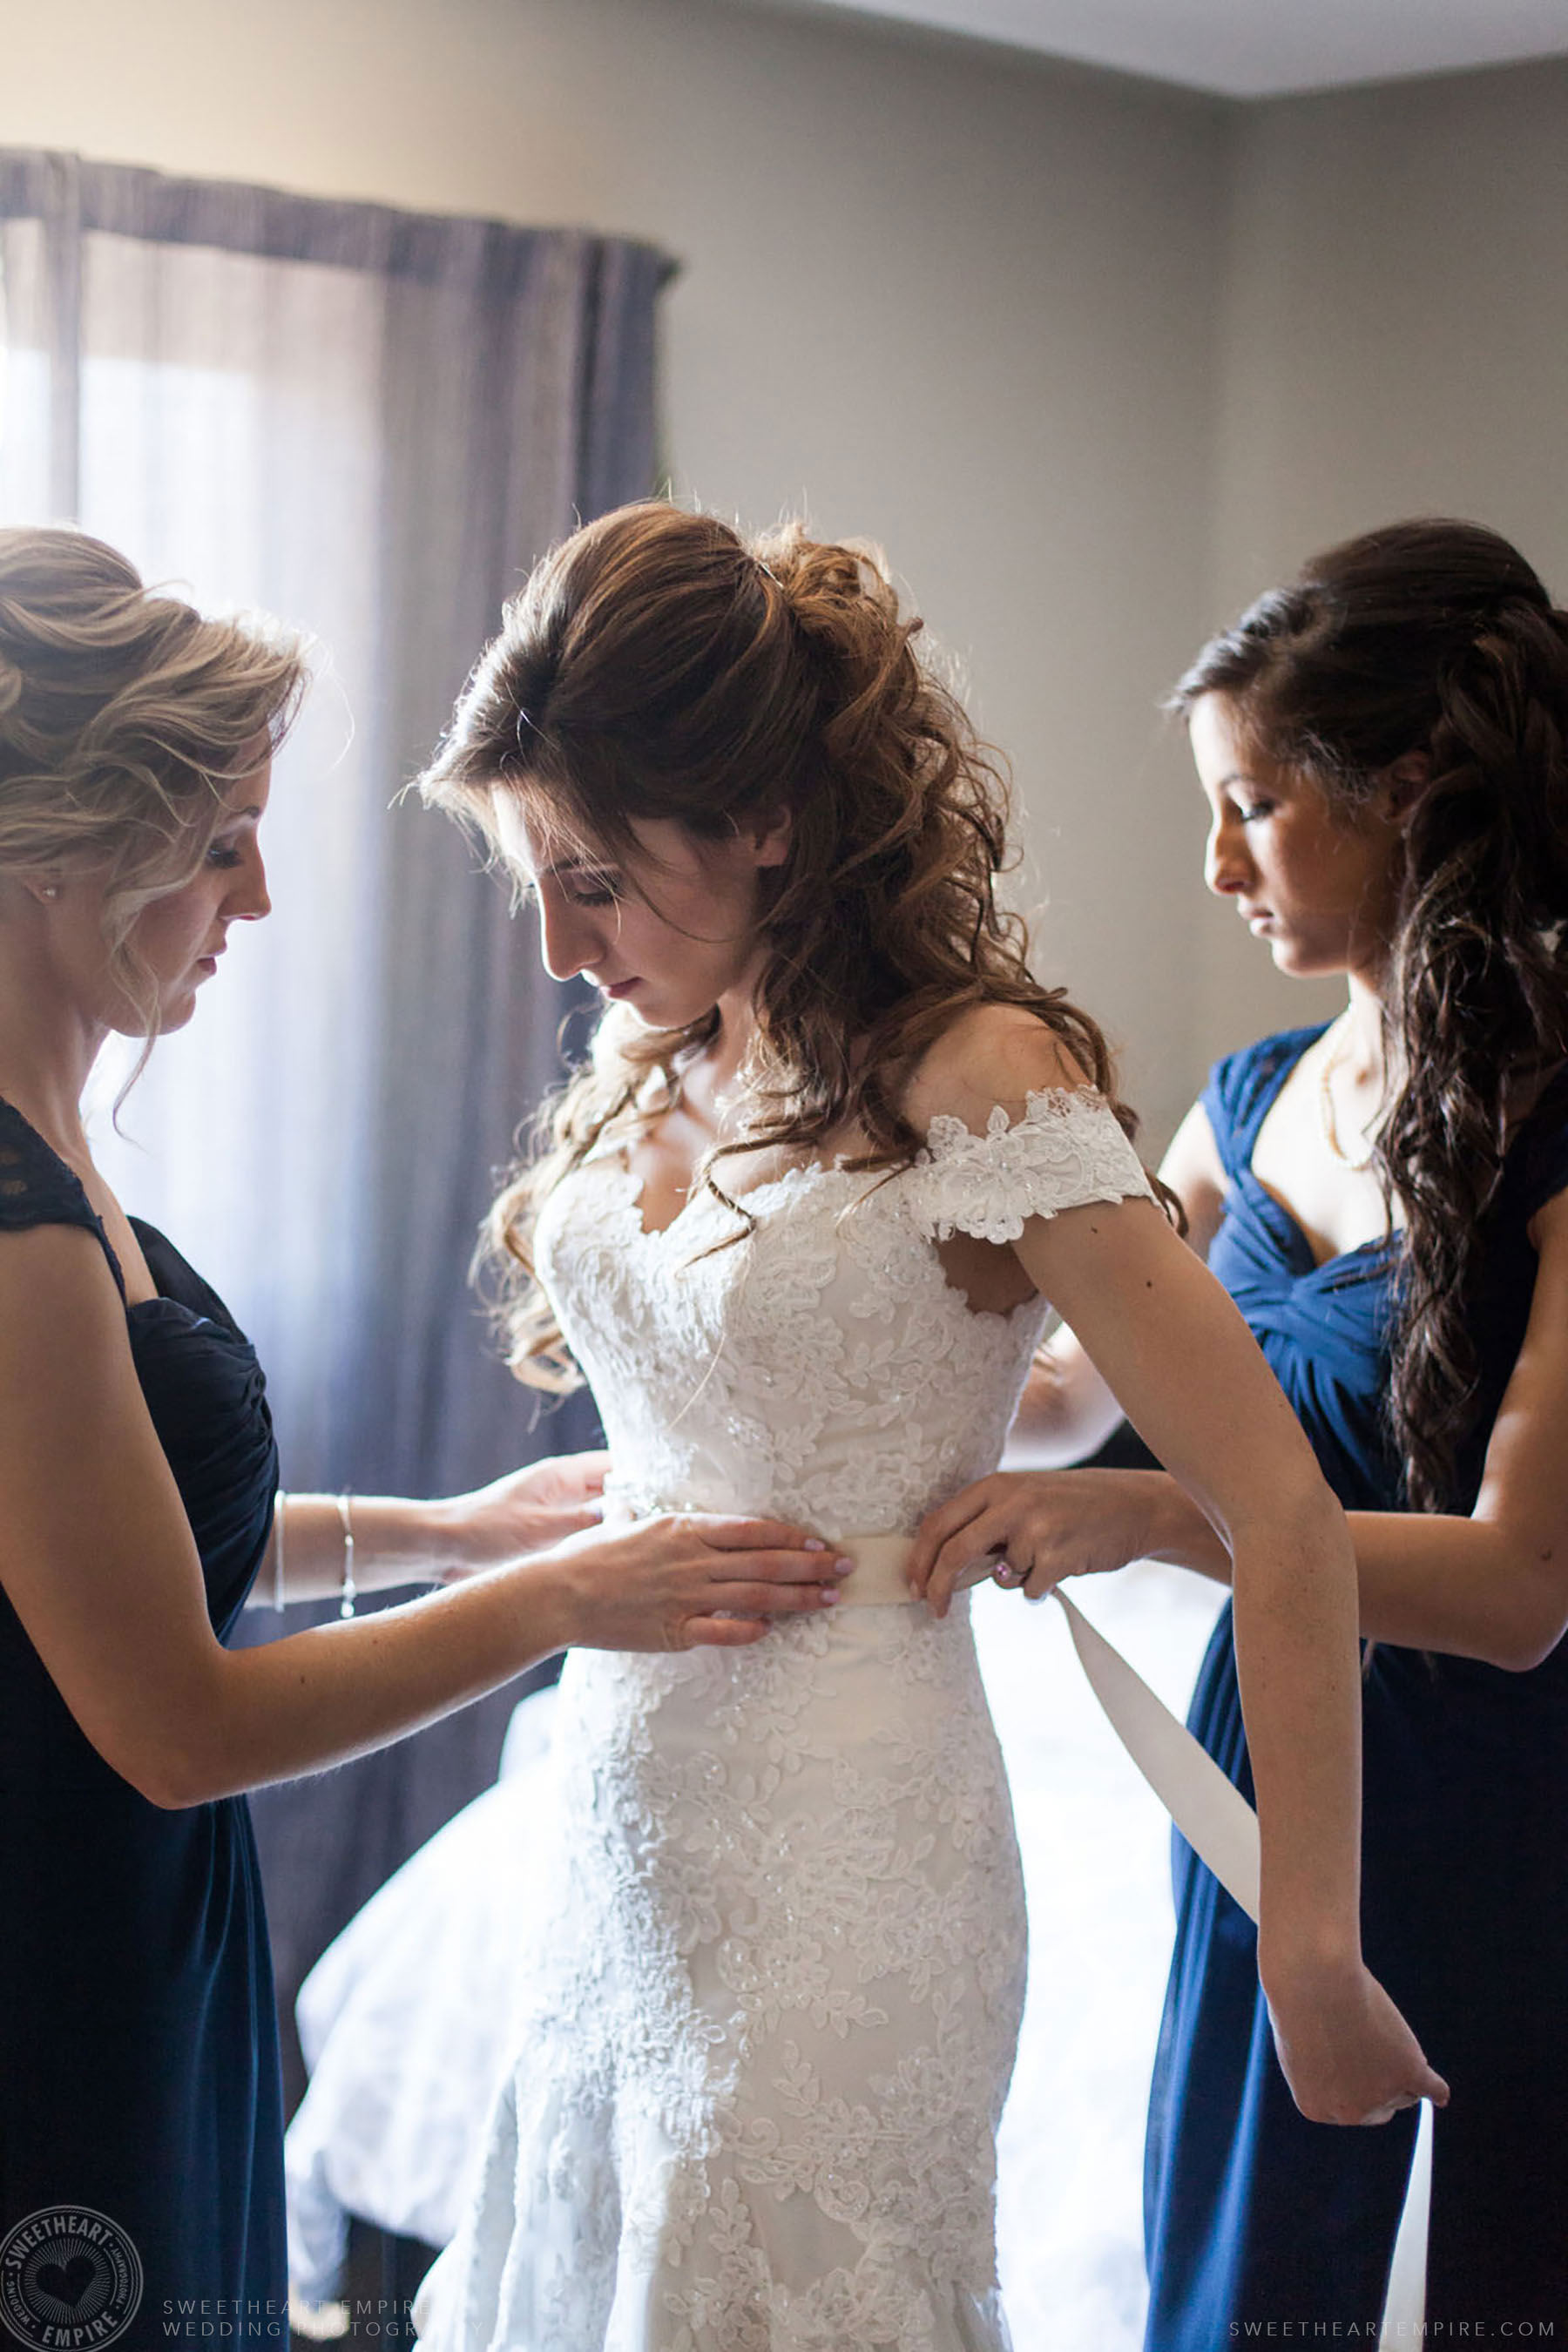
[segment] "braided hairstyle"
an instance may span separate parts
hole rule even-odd
[[[1412,1507],[1439,1511],[1458,1505],[1457,1453],[1473,1427],[1477,1363],[1469,1327],[1487,1216],[1496,1199],[1510,1135],[1544,1080],[1568,1055],[1568,623],[1522,555],[1493,530],[1436,518],[1403,522],[1357,537],[1313,559],[1293,584],[1270,592],[1203,649],[1169,699],[1183,715],[1209,692],[1226,696],[1250,743],[1269,761],[1313,779],[1349,822],[1382,787],[1391,764],[1412,751],[1426,753],[1431,772],[1406,809],[1384,997],[1385,1040],[1398,1087],[1375,1148],[1385,1192],[1406,1214],[1394,1319],[1390,1415]]]
[[[959,1009],[988,1001],[1026,1007],[1061,1038],[1074,1061],[1115,1105],[1110,1055],[1095,1023],[1028,971],[1022,922],[996,906],[993,886],[1005,861],[1007,802],[1002,776],[953,696],[915,653],[921,622],[904,614],[879,555],[862,547],[815,541],[796,524],[748,542],[720,520],[651,501],[622,509],[576,532],[536,568],[475,672],[421,789],[427,802],[476,824],[494,843],[495,793],[516,794],[542,831],[636,871],[635,819],[676,819],[697,839],[723,839],[750,817],[787,810],[793,822],[786,863],[764,876],[760,930],[767,952],[755,996],[756,1036],[745,1073],[754,1114],[742,1139],[709,1152],[700,1177],[738,1213],[740,1239],[752,1223],[711,1172],[726,1152],[770,1146],[808,1154],[852,1124],[869,1146],[850,1166],[890,1170],[909,1161],[922,1141],[900,1110],[901,1082]],[[573,1377],[551,1308],[532,1279],[531,1233],[545,1196],[614,1121],[631,1134],[679,1097],[681,1063],[716,1034],[716,1011],[677,1032],[646,1031],[609,1013],[592,1055],[549,1112],[543,1153],[519,1170],[493,1206],[486,1234],[512,1369],[539,1386],[567,1386]]]

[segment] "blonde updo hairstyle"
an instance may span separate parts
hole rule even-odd
[[[224,791],[256,766],[255,745],[264,732],[276,749],[293,719],[308,677],[300,642],[268,622],[207,619],[178,598],[149,591],[132,564],[107,545],[76,530],[0,529],[0,878],[24,884],[63,882],[89,874],[106,884],[105,934],[112,975],[132,1003],[150,1044],[157,1027],[156,991],[134,952],[133,926],[145,906],[186,884],[199,871],[224,814]]]
[[[743,1136],[708,1153],[698,1177],[737,1212],[739,1240],[753,1223],[713,1173],[730,1151],[773,1148],[807,1157],[853,1131],[866,1140],[847,1166],[890,1171],[908,1163],[923,1142],[899,1106],[911,1067],[959,1010],[988,1001],[1028,1008],[1114,1104],[1111,1060],[1096,1024],[1028,971],[1023,924],[994,898],[1006,852],[1007,796],[1002,775],[952,691],[916,654],[921,621],[904,614],[879,554],[862,546],[815,541],[797,523],[747,542],[719,520],[654,501],[624,508],[577,531],[537,566],[474,673],[421,790],[427,802],[476,825],[495,846],[496,794],[514,795],[543,835],[630,874],[648,868],[633,821],[676,819],[695,839],[716,841],[784,810],[792,820],[786,862],[760,875],[764,961],[755,996],[756,1034],[744,1075],[754,1109]],[[481,1251],[514,1372],[539,1387],[569,1387],[575,1378],[549,1304],[533,1278],[532,1232],[543,1199],[609,1129],[630,1138],[679,1098],[682,1065],[715,1034],[717,1011],[676,1032],[642,1031],[612,1006],[588,1060],[541,1118],[542,1149],[521,1165],[492,1207]]]

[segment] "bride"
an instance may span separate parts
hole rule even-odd
[[[478,669],[423,788],[427,800],[478,825],[539,908],[548,970],[589,976],[608,1002],[591,1059],[555,1106],[546,1146],[495,1202],[489,1227],[514,1370],[542,1386],[587,1376],[605,1423],[619,1510],[742,1509],[815,1524],[842,1576],[837,1607],[747,1646],[662,1656],[575,1653],[563,1680],[549,1805],[550,1906],[520,1964],[510,2067],[490,2116],[466,2220],[424,2287],[415,2315],[430,2352],[995,2352],[1007,2342],[994,2262],[994,2146],[1023,1998],[1025,1926],[1014,1827],[963,1601],[939,1622],[905,1581],[908,1538],[932,1505],[995,1465],[1050,1300],[1229,1546],[1263,1843],[1262,1975],[1286,2071],[1303,2110],[1325,2121],[1373,2121],[1440,2085],[1359,1956],[1356,1612],[1350,1543],[1304,1439],[1228,1299],[1181,1241],[1135,1153],[1095,1024],[1029,975],[1018,929],[992,896],[1004,849],[1003,789],[955,701],[916,657],[916,633],[876,561],[790,529],[749,546],[719,521],[648,503],[583,529],[536,570]]]

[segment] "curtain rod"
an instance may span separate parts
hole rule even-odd
[[[434,280],[466,266],[475,278],[503,286],[524,279],[542,252],[558,240],[596,244],[655,267],[660,289],[679,274],[679,262],[648,242],[565,226],[527,227],[487,217],[417,213],[379,203],[321,198],[250,184],[169,175],[140,166],[99,163],[65,152],[0,147],[0,216],[54,221],[68,214],[84,233],[115,234],[153,243],[183,244]]]

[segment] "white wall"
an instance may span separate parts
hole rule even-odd
[[[683,264],[666,308],[666,441],[679,487],[752,523],[803,508],[821,530],[879,537],[945,644],[965,660],[981,722],[1014,757],[1033,857],[1054,902],[1039,934],[1042,962],[1131,1041],[1128,1083],[1156,1132],[1175,1116],[1194,1076],[1196,908],[1188,885],[1196,817],[1180,755],[1152,711],[1202,618],[1212,377],[1229,116],[1206,102],[990,50],[711,0],[57,0],[12,14],[0,86],[0,141],[420,206],[584,223],[655,239]]]

